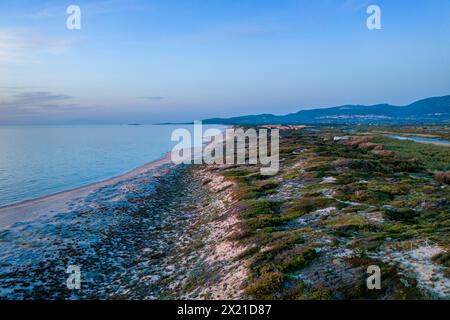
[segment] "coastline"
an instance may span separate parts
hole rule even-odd
[[[240,229],[238,213],[234,207],[234,183],[203,165],[173,164],[170,151],[163,157],[119,176],[78,188],[0,208],[0,299],[140,299],[242,299],[245,279],[249,276],[246,263],[238,257],[248,248],[229,238]],[[68,265],[81,266],[83,291],[72,292],[65,287],[67,275],[65,271]],[[195,157],[200,148],[193,148],[192,153]]]
[[[26,222],[43,215],[51,215],[70,210],[69,206],[72,201],[81,201],[86,198],[89,194],[94,192],[99,189],[129,180],[139,175],[144,174],[159,167],[172,163],[171,158],[171,151],[168,151],[161,157],[141,166],[119,175],[82,186],[39,197],[18,202],[2,206],[0,206],[0,230],[7,228],[17,222]],[[198,156],[198,152],[203,150],[209,143],[203,142],[203,147],[192,147],[192,153],[194,157]],[[221,130],[225,131],[230,126],[226,126]]]
[[[164,156],[157,159],[142,166],[138,167],[120,175],[76,188],[20,202],[0,207],[0,230],[8,227],[17,222],[26,222],[43,215],[50,215],[69,210],[70,202],[75,201],[80,201],[96,190],[128,180],[139,175],[144,174],[161,166],[171,163],[170,152],[167,152]]]
[[[284,138],[280,174],[273,176],[259,176],[259,167],[227,165],[161,165],[94,190],[63,212],[22,223],[16,223],[6,230],[0,230],[0,299],[291,299],[349,299],[362,297],[369,299],[439,299],[448,297],[448,270],[436,259],[449,253],[445,223],[437,226],[434,221],[445,217],[446,204],[441,201],[448,195],[448,187],[429,176],[423,177],[425,181],[411,185],[411,175],[397,177],[406,189],[419,188],[437,218],[433,221],[416,220],[423,224],[432,224],[441,240],[429,242],[427,231],[417,230],[414,239],[396,238],[398,225],[408,232],[412,230],[410,222],[396,219],[396,206],[384,206],[384,200],[359,198],[367,186],[389,185],[389,189],[399,200],[404,195],[391,188],[393,168],[397,168],[396,157],[384,156],[385,166],[376,177],[365,177],[366,167],[352,166],[362,159],[373,165],[380,162],[377,154],[331,141],[328,136],[336,136],[338,129],[331,133],[289,134]],[[365,274],[367,265],[379,265],[389,271],[384,278],[388,286],[380,292],[366,291],[365,281],[360,281]],[[65,287],[67,265],[80,265],[83,273],[83,290],[73,293]],[[366,179],[352,185],[358,192],[351,192],[349,198],[343,198],[343,186],[338,179],[348,178],[347,172]],[[429,200],[430,187],[437,197]],[[299,279],[298,286],[292,287],[292,279]],[[417,165],[414,172],[427,173]],[[442,157],[442,164],[447,163],[448,157]],[[352,271],[348,277],[348,266]],[[320,164],[317,157],[321,153]]]
[[[186,165],[166,165],[161,161],[151,169],[118,182],[97,188],[65,211],[14,224],[0,232],[0,299],[131,299],[240,299],[244,297],[243,286],[248,270],[245,262],[237,258],[247,249],[229,237],[239,230],[238,212],[234,207],[234,184],[221,175],[204,166]],[[82,290],[74,292],[65,287],[67,276],[65,271],[68,265],[80,266],[82,274]]]

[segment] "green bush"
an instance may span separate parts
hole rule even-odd
[[[302,269],[309,265],[317,256],[317,252],[311,248],[301,249],[300,252],[295,250],[285,252],[276,258],[279,262],[280,269],[284,272],[289,272]]]
[[[279,209],[280,205],[278,202],[265,200],[250,200],[245,202],[246,209],[245,210],[241,212],[240,216],[244,219],[254,218],[260,215],[272,215],[277,213]]]
[[[406,222],[412,222],[416,218],[417,214],[413,209],[407,208],[395,208],[387,206],[383,207],[385,216],[392,220]]]
[[[248,295],[255,299],[260,300],[272,300],[276,298],[278,293],[283,287],[283,275],[281,272],[277,272],[263,271],[261,275],[253,282],[246,287],[244,292]]]

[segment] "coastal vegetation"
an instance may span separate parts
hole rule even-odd
[[[322,127],[299,130],[282,130],[280,145],[280,172],[275,176],[259,176],[257,166],[223,166],[213,169],[237,185],[234,191],[235,205],[239,210],[240,227],[230,238],[248,249],[237,258],[248,263],[249,274],[244,292],[249,298],[264,299],[410,299],[448,297],[450,207],[449,196],[450,147],[389,138],[382,132],[391,131],[402,132],[402,128],[359,126],[354,128],[344,126]],[[382,272],[382,289],[373,291],[366,288],[367,268],[370,264],[379,266]],[[439,132],[439,138],[449,138],[449,127],[404,127],[404,133],[411,134],[434,135]]]
[[[449,139],[450,129],[445,126],[411,127],[343,126],[287,127],[280,130],[280,171],[274,176],[262,176],[259,165],[177,165],[168,163],[95,190],[85,198],[73,200],[68,211],[26,222],[17,223],[0,232],[0,299],[297,299],[447,299],[450,295],[450,209],[449,196],[450,146],[401,140],[387,137],[391,135],[433,136],[442,139]],[[67,265],[80,265],[82,272],[82,290],[74,292],[65,287]],[[377,266],[381,272],[381,290],[369,290],[366,283],[368,266]]]

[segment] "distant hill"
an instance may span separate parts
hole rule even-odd
[[[280,116],[269,114],[252,115],[229,118],[219,118],[207,119],[202,122],[205,124],[238,124],[243,125],[266,124],[382,124],[397,123],[401,124],[414,123],[450,123],[450,95],[446,96],[429,98],[418,101],[406,106],[395,106],[387,104],[381,104],[369,106],[359,105],[346,105],[335,107],[298,111],[300,112]]]

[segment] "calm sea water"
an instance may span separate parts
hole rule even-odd
[[[146,125],[138,126],[119,125],[115,126],[50,126],[16,127],[0,127],[0,206],[23,201],[75,188],[116,176],[148,163],[159,158],[172,149],[176,142],[171,142],[171,135],[173,130],[180,127],[171,125],[164,126]],[[189,129],[192,133],[192,127],[182,126]],[[212,126],[204,126],[205,130]]]
[[[414,136],[406,136],[408,137],[402,136],[388,136],[386,137],[402,140],[406,140],[422,142],[439,143],[446,144],[450,145],[450,141],[446,140],[438,139],[426,138]]]

